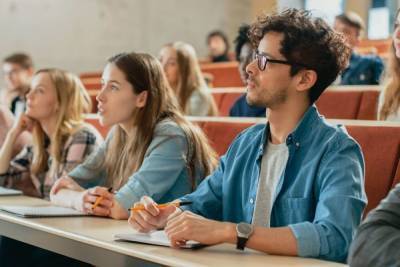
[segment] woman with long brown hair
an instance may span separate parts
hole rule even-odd
[[[160,52],[160,60],[169,83],[177,96],[180,106],[186,115],[197,116],[215,116],[218,114],[216,105],[209,89],[207,86],[199,65],[195,50],[191,45],[181,42],[177,42],[165,45]]]
[[[163,73],[160,63],[153,57],[147,54],[123,53],[110,58],[102,74],[102,88],[97,98],[100,121],[104,126],[114,126],[106,141],[89,159],[56,183],[52,190],[52,201],[56,204],[71,207],[97,216],[108,216],[118,219],[128,219],[128,209],[144,195],[150,195],[162,202],[171,201],[184,194],[192,191],[203,177],[207,176],[214,168],[216,164],[215,152],[209,146],[206,138],[199,128],[190,123],[181,113],[176,100]],[[103,185],[84,190],[90,185],[97,184]],[[110,187],[116,194],[111,193]]]
[[[390,53],[388,68],[388,81],[386,86],[381,93],[379,101],[378,116],[378,120],[395,121],[400,122],[400,22],[399,9],[397,12],[394,32],[392,36],[393,41]]]

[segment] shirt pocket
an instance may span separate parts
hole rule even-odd
[[[308,221],[312,222],[314,220],[315,212],[315,200],[312,198],[306,197],[308,198],[287,198],[277,201],[275,206],[274,211],[278,218],[280,218],[279,222],[277,222],[280,226],[291,224]]]

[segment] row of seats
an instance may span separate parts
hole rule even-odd
[[[326,92],[324,92],[316,103],[321,113],[327,118],[344,119],[376,120],[377,108],[380,90],[379,86],[338,86],[328,88]],[[220,116],[229,116],[229,110],[237,99],[245,92],[245,88],[232,88],[218,89],[216,88],[212,93],[218,108]]]
[[[328,118],[359,120],[377,120],[377,108],[380,90],[380,88],[376,86],[359,86],[355,87],[351,86],[340,86],[336,87],[330,87],[320,97],[316,104],[318,107],[321,114]],[[219,111],[219,116],[229,116],[229,111],[237,99],[245,92],[244,88],[227,88],[223,89],[218,89],[211,91]],[[92,113],[97,113],[97,104],[96,95],[98,94],[98,90],[89,90],[89,93],[92,99],[93,104]]]
[[[365,214],[369,211],[377,206],[380,201],[384,198],[392,187],[400,181],[400,126],[394,123],[377,121],[333,120],[329,120],[333,124],[341,124],[345,125],[349,133],[360,145],[364,154],[366,166],[365,186],[368,199],[368,203]],[[238,133],[251,126],[257,123],[265,123],[265,119],[259,118],[240,118],[202,117],[189,117],[191,121],[199,125],[203,130],[209,139],[211,144],[220,156],[226,152],[230,144]],[[92,114],[87,116],[87,121],[94,125],[105,136],[109,129],[100,125],[95,115]]]
[[[204,63],[200,65],[201,69],[207,80],[210,87],[239,87],[243,85],[238,69],[238,62],[234,61],[229,62],[215,63]],[[98,89],[101,87],[100,80],[102,72],[88,72],[86,73],[81,73],[80,77],[84,85],[88,89]]]

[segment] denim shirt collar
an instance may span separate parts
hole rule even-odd
[[[286,143],[288,147],[294,145],[296,149],[306,142],[311,136],[313,129],[315,125],[314,121],[321,117],[320,116],[314,103],[308,109],[304,115],[293,131],[288,135],[286,139]],[[258,154],[258,158],[262,157],[265,147],[266,141],[268,140],[270,133],[270,126],[269,121],[266,125],[262,134],[261,142],[259,146]]]

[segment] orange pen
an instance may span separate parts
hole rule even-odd
[[[173,206],[178,207],[186,205],[189,205],[193,203],[192,201],[184,201],[180,202],[173,202],[162,204],[157,205],[158,208],[165,208],[165,207],[173,205]],[[145,207],[142,205],[138,205],[138,206],[130,208],[129,211],[136,211],[145,210]]]
[[[92,206],[92,210],[94,210],[99,204],[103,199],[103,198],[101,195],[99,198],[98,196],[95,202]],[[110,187],[109,189],[108,187],[108,192],[112,193],[111,192],[112,190],[112,187]]]

